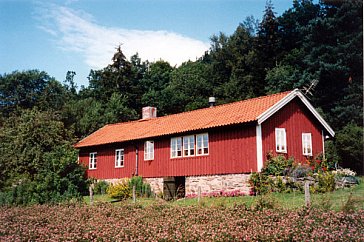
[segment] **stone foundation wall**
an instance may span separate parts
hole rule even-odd
[[[152,192],[156,194],[164,193],[163,192],[163,178],[143,178],[143,182],[145,182],[149,184],[150,184]]]
[[[221,175],[199,176],[191,176],[185,178],[185,197],[194,197],[198,195],[198,191],[200,186],[202,196],[230,196],[245,195],[249,195],[251,190],[249,183],[250,174],[230,174],[226,175]],[[143,182],[150,184],[152,191],[156,194],[163,193],[163,178],[143,178]],[[121,180],[119,179],[106,179],[104,180],[110,183],[115,183]]]
[[[227,175],[222,175],[200,176],[196,176],[186,177],[186,185],[185,189],[186,193],[186,197],[192,197],[197,196],[199,187],[200,187],[202,196],[226,196],[249,195],[251,188],[249,182],[250,174],[229,174]]]

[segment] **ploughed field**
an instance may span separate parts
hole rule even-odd
[[[66,205],[37,205],[25,207],[0,207],[0,241],[146,241],[226,241],[237,240],[262,241],[281,240],[305,241],[309,240],[322,241],[364,241],[364,209],[350,212],[327,211],[316,209],[307,210],[303,209],[287,210],[278,209],[274,210],[253,211],[242,205],[238,205],[230,207],[173,206],[166,204],[158,204],[145,207],[137,205],[117,205],[101,203],[93,205],[76,204]]]

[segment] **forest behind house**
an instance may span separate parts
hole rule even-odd
[[[71,145],[107,124],[140,119],[142,106],[153,106],[158,108],[158,117],[208,106],[208,97],[216,96],[217,104],[221,104],[289,90],[308,88],[312,83],[317,84],[307,95],[313,105],[336,132],[335,138],[326,142],[327,159],[334,164],[353,169],[359,174],[363,174],[363,11],[362,0],[331,1],[325,0],[317,4],[309,0],[294,0],[292,7],[279,16],[274,11],[274,6],[268,2],[260,22],[251,16],[242,21],[231,36],[221,33],[212,36],[210,49],[197,60],[188,61],[177,67],[162,60],[154,62],[142,61],[137,53],[128,60],[123,54],[121,45],[117,48],[110,65],[100,70],[91,70],[88,79],[90,85],[78,87],[74,80],[76,72],[68,71],[64,80],[57,80],[42,70],[18,70],[0,75],[0,194],[17,204],[55,202],[79,195],[86,191],[87,183],[83,175],[85,169],[77,164],[77,152]]]

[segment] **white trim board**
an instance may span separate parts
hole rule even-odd
[[[260,172],[262,170],[263,166],[263,154],[262,139],[262,135],[261,124],[257,124],[256,127],[256,140],[257,158],[257,171]]]
[[[257,120],[259,125],[261,124],[275,113],[285,106],[288,103],[296,97],[299,97],[301,100],[305,105],[317,119],[332,137],[334,137],[335,133],[333,130],[321,116],[310,103],[298,89],[295,89],[290,93],[264,112],[257,117]]]

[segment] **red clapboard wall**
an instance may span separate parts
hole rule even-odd
[[[79,162],[87,167],[88,167],[89,163],[89,154],[92,152],[97,152],[97,169],[87,169],[87,177],[93,177],[99,179],[110,179],[117,178],[130,177],[135,171],[135,150],[133,145],[127,143],[125,144],[115,144],[92,147],[81,148],[79,155]],[[124,167],[116,168],[115,165],[115,150],[124,148]]]
[[[287,157],[295,157],[296,160],[303,162],[307,160],[307,156],[303,156],[302,145],[302,133],[311,133],[312,137],[312,148],[314,157],[318,154],[323,152],[322,131],[324,129],[322,126],[302,102],[297,97],[290,102],[266,121],[262,123],[262,134],[263,156],[264,159],[268,152],[272,152],[273,154],[277,155],[275,147],[275,128],[286,128],[287,146]]]
[[[239,125],[217,129],[172,136],[177,137],[187,135],[205,133],[209,133],[209,154],[204,156],[200,156],[176,158],[170,158],[170,137],[161,137],[152,139],[154,142],[154,160],[150,161],[144,161],[144,141],[139,141],[124,143],[85,148],[81,148],[79,158],[81,163],[88,166],[90,152],[97,152],[97,169],[93,170],[87,170],[87,176],[102,179],[108,179],[130,177],[135,174],[136,160],[136,148],[138,148],[138,175],[146,177],[185,176],[242,173],[248,173],[257,169],[256,154],[256,149],[255,124],[251,124]],[[120,149],[124,148],[124,168],[115,168],[115,149]]]
[[[155,152],[153,161],[144,161],[142,156],[141,158],[139,174],[144,177],[182,176],[205,175],[219,174],[246,173],[256,170],[256,151],[255,146],[256,142],[255,133],[255,126],[251,125],[241,125],[222,129],[217,129],[186,134],[198,134],[207,132],[209,135],[209,154],[204,156],[200,156],[176,158],[170,158],[170,137],[155,140]],[[171,137],[180,137],[177,135]]]

